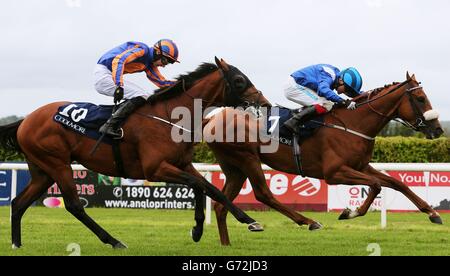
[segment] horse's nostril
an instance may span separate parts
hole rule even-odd
[[[439,127],[439,128],[436,129],[434,134],[435,134],[436,139],[438,137],[439,137],[444,133],[443,129]]]

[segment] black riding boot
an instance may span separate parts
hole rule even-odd
[[[136,97],[125,102],[113,113],[111,117],[104,125],[100,127],[99,132],[104,133],[107,135],[111,136],[115,139],[121,139],[123,136],[123,132],[119,125],[132,113],[138,108],[145,104],[146,100],[141,97]]]
[[[300,125],[313,117],[317,114],[315,106],[308,106],[303,109],[298,113],[294,114],[292,118],[291,118],[283,124],[286,127],[292,132],[298,134]]]

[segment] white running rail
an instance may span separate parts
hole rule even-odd
[[[376,169],[380,171],[423,171],[427,172],[436,171],[450,171],[450,163],[372,163],[371,165]],[[0,170],[12,170],[11,193],[11,200],[15,198],[17,193],[17,170],[28,170],[28,165],[23,163],[0,163]],[[196,163],[194,166],[198,171],[203,173],[204,177],[211,182],[211,172],[221,171],[220,166],[216,165]],[[385,188],[383,188],[381,192],[381,227],[385,229],[387,222],[387,212],[386,203]],[[212,204],[211,199],[207,196],[206,209],[206,224],[211,224],[211,220]],[[84,166],[76,164],[72,165],[73,170],[87,170]],[[272,170],[268,165],[262,165],[262,170]]]

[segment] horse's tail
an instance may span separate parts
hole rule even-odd
[[[16,122],[7,125],[1,126],[0,127],[0,147],[7,151],[11,152],[15,152],[22,153],[22,151],[18,142],[17,137],[17,131],[19,127],[23,120],[23,119]]]

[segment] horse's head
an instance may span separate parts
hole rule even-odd
[[[226,106],[239,107],[237,106],[247,107],[251,105],[262,106],[271,106],[270,102],[266,99],[262,93],[255,87],[248,77],[237,68],[233,66],[226,63],[223,59],[219,59],[215,56],[215,61],[217,66],[223,73],[224,78],[226,82],[226,86],[224,98],[224,102]]]
[[[437,111],[433,110],[431,104],[420,83],[416,80],[414,75],[411,76],[407,73],[406,95],[402,99],[397,111],[397,116],[401,119],[410,127],[425,134],[428,139],[432,139],[437,138],[443,134],[442,128],[438,119],[439,115]]]

